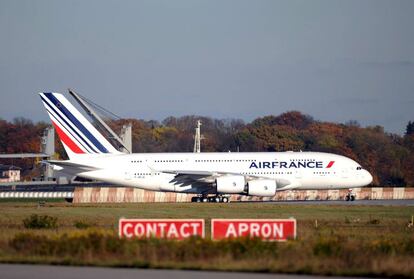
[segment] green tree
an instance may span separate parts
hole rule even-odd
[[[414,122],[409,121],[406,127],[406,135],[413,135],[414,133]]]

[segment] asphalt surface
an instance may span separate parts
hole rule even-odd
[[[269,203],[281,204],[302,205],[345,205],[349,206],[358,205],[373,205],[402,206],[414,206],[414,200],[357,200],[350,202],[352,201],[332,200],[333,201],[327,200],[319,200],[299,201],[295,201],[291,200],[293,201],[270,201]]]
[[[169,270],[136,269],[120,268],[85,267],[58,266],[9,264],[0,264],[0,277],[3,279],[18,279],[22,278],[39,279],[111,279],[115,278],[119,279],[140,278],[163,279],[165,278],[172,279],[188,279],[192,278],[203,279],[251,279],[249,278],[266,279],[270,278],[277,279],[293,279],[297,278],[302,279],[326,279],[327,277],[317,276],[295,275],[265,274],[232,272],[193,271]],[[351,277],[329,277],[330,279],[349,278]]]

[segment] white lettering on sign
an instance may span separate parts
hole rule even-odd
[[[212,224],[211,228],[212,232],[212,239],[232,238],[243,237],[257,237],[266,240],[271,240],[282,241],[296,237],[296,219],[251,219],[253,220],[245,219],[212,219]]]
[[[128,233],[128,230],[132,228],[132,224],[126,224],[123,228],[123,234],[128,238],[132,237],[133,235],[132,233]]]
[[[147,238],[154,237],[179,239],[186,238],[193,236],[199,236],[204,237],[204,220],[200,219],[161,219],[119,219],[119,233],[120,237],[132,238],[133,237],[142,238],[146,237]]]
[[[249,223],[251,224],[243,223],[239,223],[236,228],[235,224],[231,223],[228,227],[225,236],[226,238],[231,237],[239,237],[243,236],[246,232],[250,232],[251,237],[259,237],[261,236],[265,238],[274,237],[283,237],[283,223],[279,224],[265,224],[261,225],[257,223]]]
[[[227,238],[232,237],[237,237],[237,233],[235,228],[234,225],[235,224],[230,224],[228,227],[225,237]]]

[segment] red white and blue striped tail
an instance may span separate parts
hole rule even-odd
[[[97,129],[60,93],[39,93],[39,94],[58,135],[70,159],[74,159],[76,156],[84,154],[90,154],[119,153]]]

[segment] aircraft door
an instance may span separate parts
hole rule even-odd
[[[303,177],[302,170],[299,170],[299,169],[295,171],[295,178],[300,179]]]
[[[348,178],[349,176],[349,172],[347,168],[343,168],[345,169],[342,169],[342,178]]]
[[[125,176],[124,174],[125,180],[131,180],[132,178],[132,173],[129,171],[125,171]]]

